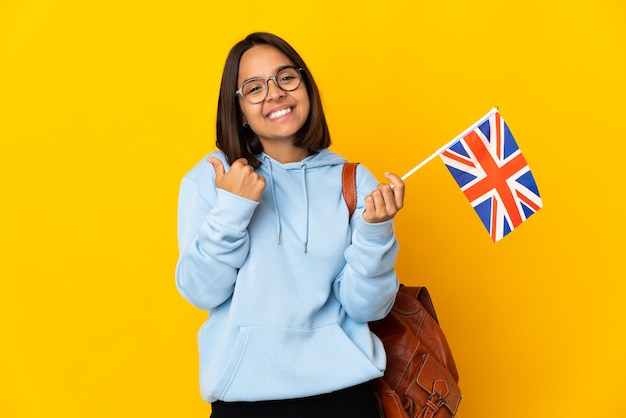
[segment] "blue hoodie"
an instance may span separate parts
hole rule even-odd
[[[214,168],[204,158],[182,180],[179,200],[178,233],[180,255],[176,270],[176,284],[183,297],[197,307],[209,311],[209,318],[199,331],[200,373],[201,395],[207,401],[252,401],[286,399],[321,394],[352,386],[382,376],[387,361],[381,341],[369,331],[367,322],[383,318],[391,308],[398,286],[394,265],[398,248],[392,220],[374,224],[363,221],[364,197],[377,187],[378,182],[362,164],[357,167],[358,208],[349,222],[348,208],[341,194],[341,171],[346,160],[327,148],[299,162],[282,164],[265,154],[258,155],[261,164],[255,171],[266,178],[266,188],[259,203],[216,188]],[[229,170],[223,153],[219,151],[209,154],[220,159]]]

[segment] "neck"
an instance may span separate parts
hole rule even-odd
[[[292,144],[281,144],[264,142],[262,141],[264,152],[278,162],[283,163],[299,162],[311,154],[305,149],[297,147]]]

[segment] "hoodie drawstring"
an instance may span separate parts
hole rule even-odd
[[[264,159],[267,163],[269,173],[271,189],[273,201],[276,224],[277,244],[280,244],[280,238],[281,228],[280,217],[279,215],[274,182],[273,176],[272,165],[270,160],[268,156],[265,156]]]
[[[306,217],[305,221],[304,242],[303,250],[305,254],[307,251],[308,240],[309,224],[309,208],[307,188],[306,175],[306,164],[302,162],[301,167],[301,171],[303,191],[305,207],[305,217]]]
[[[276,225],[277,244],[280,244],[281,236],[281,223],[274,180],[272,164],[270,159],[267,155],[263,157],[266,163],[268,173],[273,202]],[[307,253],[309,229],[309,210],[308,193],[306,175],[306,170],[307,166],[306,163],[301,163],[301,173],[302,185],[305,208],[305,219],[303,247],[303,252]]]

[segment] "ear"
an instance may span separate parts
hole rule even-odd
[[[243,110],[240,105],[239,108],[239,112],[241,119],[240,121],[244,127],[247,127],[248,125],[247,119]]]

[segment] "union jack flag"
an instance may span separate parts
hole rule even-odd
[[[493,241],[496,242],[505,236],[543,206],[536,183],[527,163],[508,127],[497,111],[485,121],[440,154],[444,163],[486,227]]]

